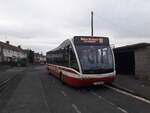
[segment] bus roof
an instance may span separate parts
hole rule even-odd
[[[77,37],[81,38],[80,37],[93,38],[107,38],[109,37],[99,36],[73,36],[75,37],[73,38]]]
[[[89,39],[87,38],[91,39],[90,38],[94,39],[92,38],[99,39],[103,39],[105,44],[105,45],[109,45],[109,41],[108,37],[96,36],[74,36],[73,38],[69,39],[67,39],[61,43],[58,47],[51,50],[46,53],[48,54],[50,52],[55,51],[61,48],[63,48],[63,46],[70,42],[71,39],[74,43],[76,39],[76,42],[77,40],[79,44],[80,43],[82,42],[79,42],[79,39],[84,38]]]

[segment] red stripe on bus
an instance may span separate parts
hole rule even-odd
[[[111,77],[97,78],[83,79],[75,78],[64,75],[64,81],[68,84],[72,86],[80,87],[81,86],[85,86],[92,85],[97,82],[112,83],[114,81],[115,77]]]
[[[56,68],[56,67],[60,69],[61,70],[75,74],[79,74],[78,73],[71,69],[70,69],[63,67],[50,64],[47,66],[51,66]]]

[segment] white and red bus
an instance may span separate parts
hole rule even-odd
[[[48,65],[48,70],[51,74],[56,76],[66,83],[73,86],[82,86],[98,84],[102,84],[106,83],[111,84],[115,78],[116,74],[115,75],[115,70],[114,57],[113,52],[109,44],[109,39],[106,37],[85,36],[76,36],[71,39],[68,39],[63,42],[59,47],[48,52],[46,56]]]

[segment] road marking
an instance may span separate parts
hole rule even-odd
[[[103,99],[103,97],[99,96],[98,97],[99,99]]]
[[[113,106],[118,106],[113,103],[109,101],[104,98],[102,98],[103,100]]]
[[[107,100],[103,97],[99,95],[94,92],[91,92],[91,95],[92,93],[95,97],[96,96],[100,99],[113,106],[116,107],[116,108],[124,113],[129,113],[127,111],[120,107],[110,101]]]
[[[91,94],[95,95],[93,96],[98,96],[95,92],[91,92]]]
[[[119,107],[116,108],[124,113],[129,113],[127,111]]]
[[[91,92],[91,94],[94,94],[92,95],[99,97],[97,98],[102,99],[113,106],[116,105],[111,102],[107,100],[101,96],[96,94],[95,92]]]
[[[48,103],[46,97],[45,98],[44,94],[42,94],[44,102],[46,106],[49,113],[50,113],[50,111]]]
[[[65,92],[61,90],[60,92],[61,92],[63,96],[67,96]]]
[[[81,113],[81,112],[75,104],[72,104],[72,106],[75,110],[77,113]]]
[[[136,93],[135,92],[129,89],[119,86],[120,88],[132,93]]]
[[[48,98],[46,94],[44,94],[43,90],[41,94],[42,95],[44,103],[49,113],[51,113],[49,107],[47,99],[48,101],[47,97]],[[42,79],[40,82],[42,86],[41,88],[45,89],[42,83]]]
[[[105,85],[105,86],[118,92],[132,97],[147,103],[150,104],[150,101],[142,97],[137,96],[127,92],[121,90],[107,85]]]

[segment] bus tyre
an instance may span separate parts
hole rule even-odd
[[[112,86],[113,84],[113,80],[112,82],[106,83],[108,85]]]
[[[51,75],[51,72],[49,70],[48,74]]]
[[[51,75],[50,69],[49,71],[48,69],[48,74]]]
[[[61,73],[60,77],[60,81],[61,80],[63,84],[65,84],[64,77]]]

